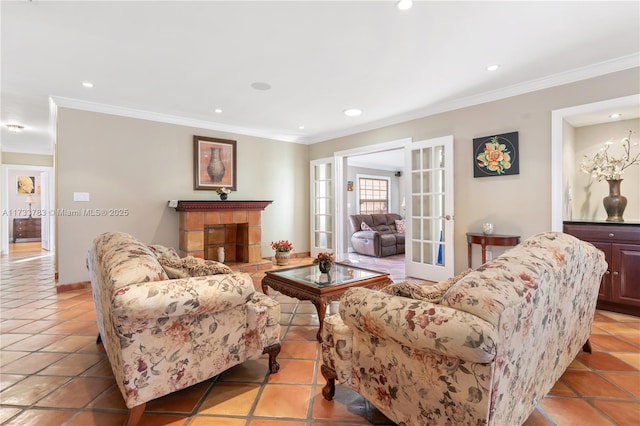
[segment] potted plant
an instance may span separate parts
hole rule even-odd
[[[333,253],[329,252],[322,252],[317,255],[317,257],[313,260],[313,264],[317,264],[319,268],[321,273],[328,273],[332,267],[335,262],[335,258]]]
[[[226,200],[228,196],[228,194],[232,191],[228,188],[224,187],[220,187],[215,190],[217,194],[219,194],[221,200]]]
[[[271,242],[271,247],[275,252],[276,264],[280,266],[288,265],[290,256],[290,252],[294,250],[293,244],[286,240],[278,240],[280,241]]]
[[[601,149],[594,154],[593,159],[585,156],[580,166],[580,170],[591,175],[591,177],[599,181],[606,180],[609,185],[609,195],[603,199],[604,207],[607,213],[607,221],[618,222],[624,222],[623,213],[627,204],[627,198],[621,195],[620,189],[623,171],[631,166],[640,165],[640,152],[633,154],[632,149],[638,147],[638,143],[631,144],[632,131],[629,131],[629,136],[621,140],[621,146],[622,154],[619,158],[614,156],[609,153],[609,148],[614,144],[612,140],[607,141]]]

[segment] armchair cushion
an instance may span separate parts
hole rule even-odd
[[[255,290],[251,281],[239,274],[230,274],[223,277],[219,276],[192,277],[188,278],[153,282],[139,283],[122,288],[114,294],[111,307],[113,315],[121,319],[128,318],[168,318],[189,315],[211,314],[244,305],[250,299]]]

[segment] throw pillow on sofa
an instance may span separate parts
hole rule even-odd
[[[372,228],[364,222],[362,222],[361,225],[361,230],[364,231],[372,231]]]
[[[405,221],[404,219],[402,220],[395,220],[396,229],[397,233],[401,233],[404,234],[405,232]]]
[[[394,283],[382,289],[382,292],[396,296],[400,296],[433,303],[440,303],[447,290],[454,284],[473,270],[469,269],[453,277],[431,286],[425,286],[406,282]]]
[[[171,257],[161,256],[158,260],[170,279],[183,278],[222,274],[229,274],[234,272],[226,265],[216,261],[207,260],[190,256],[183,258],[176,259]]]
[[[179,255],[173,247],[168,247],[161,245],[156,244],[154,245],[147,245],[156,256],[157,258],[164,257],[176,259],[180,259]]]

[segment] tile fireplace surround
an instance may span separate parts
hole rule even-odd
[[[273,201],[193,201],[179,200],[176,209],[179,213],[179,256],[192,256],[217,260],[213,243],[217,246],[224,246],[228,261],[237,261],[250,264],[258,264],[263,262],[261,254],[261,212]],[[207,235],[208,231],[212,236],[214,232],[225,234],[227,238],[216,237],[214,242],[208,240]],[[210,247],[206,250],[207,242]]]

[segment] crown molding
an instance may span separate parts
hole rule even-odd
[[[312,136],[299,136],[281,133],[268,129],[256,129],[196,119],[113,105],[98,103],[65,97],[51,96],[50,108],[63,107],[108,114],[153,121],[257,137],[286,142],[305,144],[312,144],[388,126],[454,110],[490,102],[592,78],[611,73],[633,68],[640,66],[640,53],[635,53],[630,55],[541,78],[472,96],[434,104],[402,114],[366,123],[362,125],[336,131],[322,133]]]
[[[541,78],[468,97],[435,104],[408,112],[408,113],[390,117],[340,131],[324,133],[304,140],[309,144],[317,143],[362,132],[368,131],[425,117],[520,95],[575,82],[633,68],[640,67],[640,52],[630,55]]]
[[[296,136],[280,134],[269,130],[264,130],[252,129],[240,126],[235,126],[214,122],[149,111],[113,105],[93,102],[66,97],[54,96],[50,96],[52,108],[62,107],[107,114],[152,121],[224,132],[258,137],[287,142],[300,143],[300,138]]]

